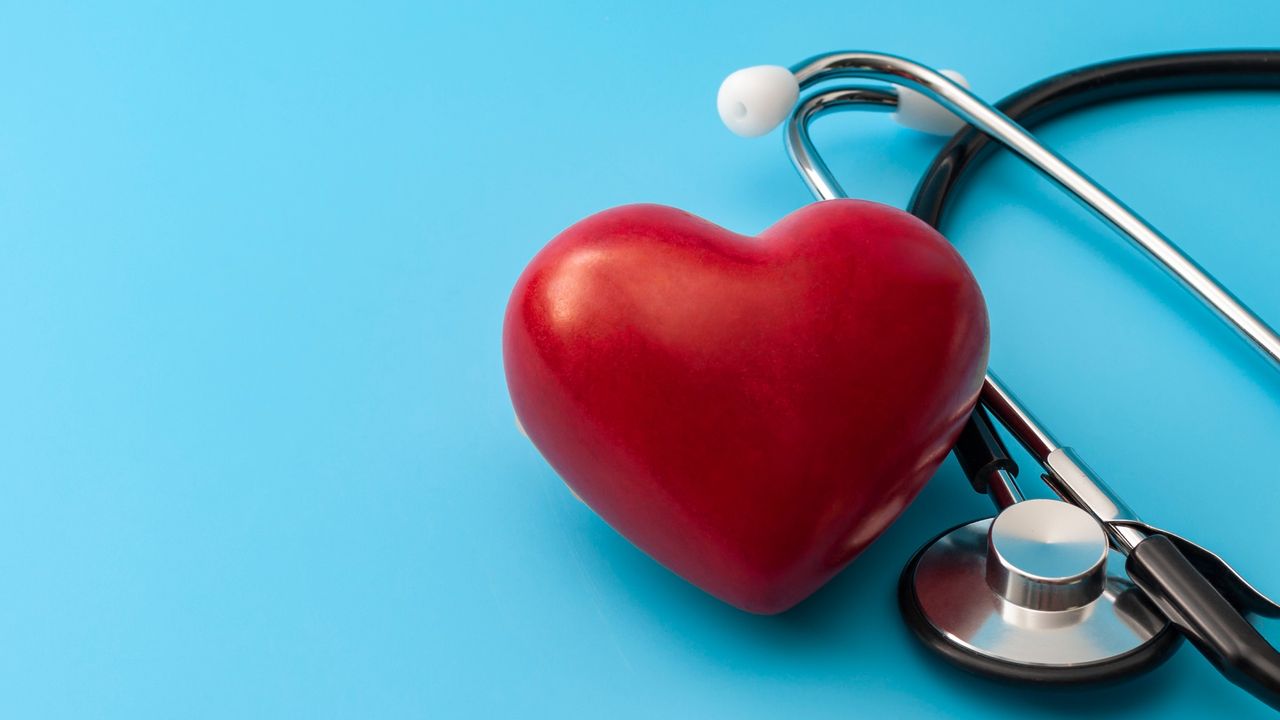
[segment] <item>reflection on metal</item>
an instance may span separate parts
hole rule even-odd
[[[988,584],[988,547],[991,518],[964,525],[930,545],[919,557],[910,580],[914,588],[914,596],[926,622],[950,642],[985,657],[1004,662],[1045,667],[1075,666],[1105,663],[1137,651],[1156,639],[1168,624],[1125,577],[1123,556],[1109,549],[1101,573],[1101,590],[1095,598],[1080,606],[1060,611],[1028,609],[1000,595]]]

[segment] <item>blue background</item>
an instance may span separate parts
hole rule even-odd
[[[897,619],[892,590],[901,563],[938,528],[988,512],[950,460],[904,517],[842,576],[794,611],[773,619],[744,615],[698,592],[647,559],[576,501],[514,427],[501,369],[499,328],[506,295],[525,262],[562,227],[605,207],[643,200],[677,205],[740,232],[756,232],[810,200],[773,136],[749,142],[726,133],[714,113],[715,88],[729,70],[842,48],[881,49],[966,73],[977,93],[995,99],[1050,72],[1143,51],[1280,44],[1280,3],[1117,3],[1043,3],[632,3],[506,7],[469,3],[223,5],[10,3],[0,11],[0,713],[7,717],[782,717],[1267,716],[1187,647],[1158,672],[1116,688],[1050,692],[978,681],[926,656]],[[991,163],[952,217],[950,234],[983,282],[993,321],[992,368],[1148,518],[1217,548],[1267,591],[1278,592],[1280,377],[1121,241],[1015,160]],[[1275,201],[1280,96],[1232,94],[1143,101],[1081,115],[1045,129],[1044,138],[1154,221],[1272,323],[1280,323]],[[885,115],[823,120],[815,136],[851,194],[902,206],[939,141],[900,131]]]

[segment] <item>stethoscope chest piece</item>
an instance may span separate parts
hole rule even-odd
[[[923,642],[963,667],[986,675],[1050,683],[1090,682],[1143,672],[1163,662],[1182,638],[1126,577],[1123,556],[1110,548],[1103,527],[1084,510],[1056,500],[1029,500],[1010,505],[996,517],[964,524],[940,535],[917,552],[900,576],[899,599],[905,619]]]

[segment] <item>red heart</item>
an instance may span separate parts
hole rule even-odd
[[[972,273],[949,243],[925,223],[894,208],[864,201],[836,200],[806,206],[755,238],[741,236],[676,209],[647,205],[624,206],[597,214],[565,230],[534,258],[515,285],[504,320],[504,359],[508,385],[518,418],[537,448],[577,494],[613,527],[661,563],[712,595],[756,614],[781,612],[811,594],[843,568],[902,512],[942,461],[976,401],[987,360],[988,325],[984,301]]]

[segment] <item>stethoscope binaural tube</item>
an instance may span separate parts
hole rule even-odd
[[[937,226],[947,196],[967,165],[996,139],[1028,160],[1108,221],[1203,300],[1273,362],[1280,363],[1276,334],[1175,246],[1084,175],[1038,143],[1016,121],[1041,121],[1075,108],[1131,96],[1189,89],[1280,88],[1280,52],[1242,51],[1145,57],[1085,68],[1036,84],[1000,103],[1006,117],[934,71],[901,58],[867,53],[833,53],[792,68],[799,87],[834,77],[858,77],[921,88],[977,126],[960,131],[934,162],[913,198],[912,211]],[[992,376],[983,390],[983,401],[1047,469],[1046,480],[1067,501],[1085,510],[1110,531],[1112,542],[1127,554],[1126,570],[1175,625],[1231,680],[1274,707],[1280,707],[1280,656],[1241,615],[1241,608],[1273,615],[1277,608],[1209,552],[1144,525],[1067,449],[1060,446]],[[788,148],[803,178],[820,199],[844,195],[808,139],[808,121],[831,111],[856,108],[892,109],[898,103],[894,88],[841,87],[809,96],[793,109],[787,135]],[[1102,654],[1082,672],[1070,663],[1060,663],[1054,673],[1038,672],[1034,662],[1002,662],[967,652],[961,639],[937,632],[935,648],[964,665],[996,675],[1046,681],[1098,679],[1143,669],[1159,662],[1159,633],[1131,653]],[[976,413],[956,451],[977,490],[989,490],[1000,508],[1006,508],[1021,499],[1011,476],[1017,471],[981,412]],[[985,533],[995,538],[996,526],[952,529],[922,550],[904,572],[904,590],[926,551],[946,554],[959,565],[982,549],[948,547]],[[1018,515],[1034,514],[1042,509],[1022,503]],[[979,487],[983,473],[993,481],[990,488]],[[910,602],[904,602],[904,612],[912,621]]]

